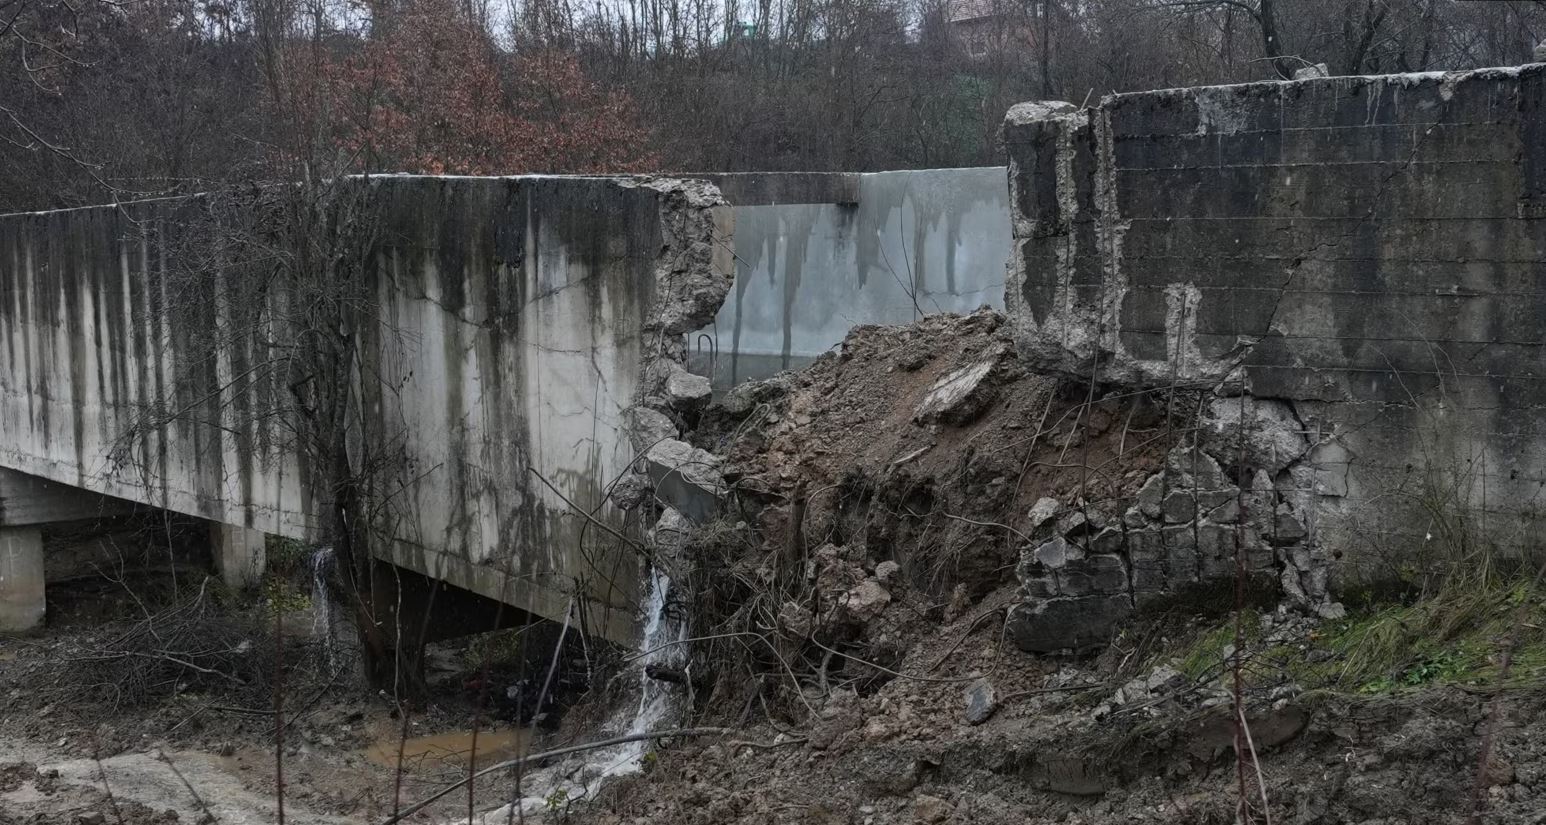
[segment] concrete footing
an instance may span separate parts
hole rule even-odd
[[[36,526],[0,527],[0,635],[23,633],[41,628],[45,617],[45,580],[42,530]]]
[[[229,589],[239,590],[254,586],[260,581],[266,567],[265,534],[249,528],[216,523],[211,525],[211,554],[214,568]]]

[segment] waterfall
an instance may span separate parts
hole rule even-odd
[[[671,726],[677,707],[677,698],[669,685],[648,677],[647,670],[650,665],[680,668],[687,662],[687,622],[670,615],[667,607],[672,583],[665,571],[652,566],[648,574],[643,633],[638,649],[639,656],[633,661],[639,695],[638,703],[616,716],[604,727],[614,734],[639,734]],[[542,811],[549,799],[559,797],[572,801],[590,798],[606,780],[639,772],[653,742],[639,741],[595,751],[576,760],[537,770],[524,779],[523,798],[514,803],[530,814]],[[510,810],[509,805],[475,816],[471,823],[503,825]]]
[[[314,613],[313,630],[314,637],[320,635],[323,643],[323,651],[329,674],[336,675],[341,669],[337,638],[334,626],[336,615],[332,597],[326,580],[335,563],[335,552],[331,546],[321,546],[308,558],[312,577],[312,587],[311,600]]]
[[[650,569],[644,632],[640,645],[641,656],[638,662],[639,704],[626,733],[639,734],[658,728],[671,721],[676,697],[667,685],[648,676],[647,669],[652,665],[677,667],[685,660],[687,651],[683,642],[687,637],[688,628],[685,621],[667,615],[667,600],[671,586],[670,578],[659,567]],[[623,746],[633,752],[626,763],[608,775],[631,773],[638,770],[650,743],[642,741]]]

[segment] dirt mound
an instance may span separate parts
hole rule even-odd
[[[1141,440],[1160,415],[1145,396],[1090,399],[1090,388],[1020,368],[1001,314],[984,309],[970,316],[938,315],[906,327],[859,326],[850,333],[838,353],[828,353],[803,373],[736,390],[721,408],[722,415],[744,414],[731,438],[708,438],[705,446],[726,456],[726,474],[742,496],[765,505],[759,525],[766,540],[807,546],[863,544],[873,561],[895,561],[905,579],[934,593],[961,584],[976,598],[995,588],[1018,560],[1018,548],[1029,539],[1021,529],[1034,502],[1048,496],[1117,516],[1144,477],[1158,467],[1161,453]],[[769,396],[769,385],[788,388],[782,398],[747,409],[738,396]],[[801,504],[803,519],[792,532],[790,512]],[[1091,469],[1117,466],[1119,454],[1122,473]]]

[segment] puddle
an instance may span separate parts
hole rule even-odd
[[[473,752],[473,736],[470,731],[463,730],[431,735],[410,737],[402,745],[403,766],[410,768],[431,762],[450,767],[466,767]],[[484,766],[518,755],[524,750],[532,732],[524,727],[478,731],[476,742],[477,764]],[[392,768],[397,764],[399,748],[398,734],[394,732],[379,738],[362,752],[366,759],[381,767]]]

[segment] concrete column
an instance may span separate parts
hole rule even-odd
[[[266,568],[265,533],[245,527],[216,523],[211,525],[211,552],[214,568],[229,589],[239,590],[254,586],[259,582]]]
[[[42,535],[39,526],[22,527],[0,527],[0,635],[22,633],[43,627],[45,614],[45,579]]]

